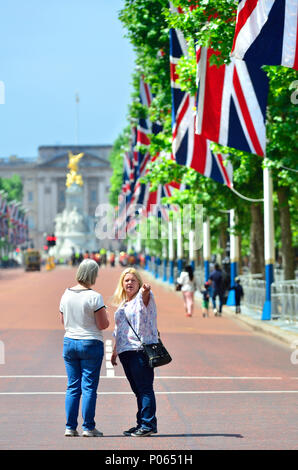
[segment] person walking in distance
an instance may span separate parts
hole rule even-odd
[[[123,367],[125,374],[136,397],[137,403],[136,425],[123,432],[126,436],[142,437],[157,433],[156,402],[153,386],[154,378],[154,369],[149,366],[141,344],[132,329],[132,327],[143,342],[148,344],[158,342],[157,317],[156,305],[150,285],[144,284],[138,271],[134,268],[130,267],[125,269],[121,274],[113,299],[113,303],[118,307],[115,313],[115,328],[114,332],[115,342],[111,359],[112,365],[117,366],[117,355]]]
[[[235,299],[236,309],[236,313],[239,314],[241,313],[241,308],[240,306],[242,297],[244,296],[244,293],[242,285],[240,283],[240,279],[241,278],[237,277],[235,279],[235,285],[230,289],[234,289],[235,291]]]
[[[202,304],[202,312],[203,318],[208,317],[209,317],[209,308],[210,290],[210,286],[209,282],[205,282],[204,285],[204,289],[201,290],[201,293],[203,297]]]
[[[77,430],[80,399],[82,394],[83,437],[99,437],[104,434],[95,428],[95,414],[97,394],[100,372],[104,351],[102,330],[108,328],[109,322],[105,306],[101,294],[90,288],[95,284],[99,268],[97,263],[90,259],[85,259],[80,263],[76,275],[77,284],[73,287],[66,289],[60,301],[60,308],[61,320],[64,325],[65,331],[63,349],[63,354],[68,380],[65,402],[66,420],[65,436],[72,437],[79,435]]]
[[[214,312],[215,316],[221,316],[222,312],[223,301],[224,295],[224,288],[223,275],[221,270],[218,264],[215,264],[215,268],[213,272],[210,274],[209,278],[212,282],[212,300]],[[217,295],[219,298],[219,310],[217,310],[216,303],[216,299]]]
[[[181,273],[177,279],[177,283],[181,285],[181,290],[183,297],[186,316],[191,317],[193,316],[194,302],[195,283],[194,276],[192,266],[187,265]]]

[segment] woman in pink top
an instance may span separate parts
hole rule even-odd
[[[114,302],[119,306],[115,314],[115,328],[114,332],[115,342],[111,360],[113,366],[117,365],[117,357],[118,355],[125,373],[131,387],[137,398],[137,406],[136,425],[128,430],[124,431],[124,435],[140,437],[147,436],[157,432],[156,403],[153,387],[154,375],[153,369],[149,366],[142,348],[141,342],[147,343],[158,343],[157,318],[156,307],[150,285],[144,284],[137,270],[133,268],[126,268],[121,275],[114,296]],[[139,341],[129,324],[129,322],[140,338],[142,342]]]

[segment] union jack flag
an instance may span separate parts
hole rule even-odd
[[[196,118],[195,113],[195,98],[188,93],[182,90],[177,82],[178,76],[176,70],[176,66],[179,60],[182,56],[187,54],[187,44],[181,31],[174,29],[170,29],[170,67],[171,79],[172,101],[172,155],[178,164],[192,168],[203,175],[228,186],[232,186],[232,167],[230,163],[226,166],[222,163],[226,157],[220,154],[214,154],[210,148],[210,141],[204,136],[198,135],[195,131],[196,126],[195,123]]]
[[[298,70],[298,39],[297,35],[298,27],[298,0],[241,0],[238,5],[236,25],[233,45],[231,55],[246,61],[252,61],[260,65],[281,65]]]
[[[125,237],[125,232],[133,230],[138,223],[136,211],[140,210],[140,206],[144,206],[149,196],[149,185],[140,182],[140,179],[146,174],[148,162],[152,161],[152,157],[149,151],[150,141],[150,134],[157,134],[163,129],[159,123],[153,123],[148,117],[139,119],[137,127],[132,130],[131,147],[128,153],[127,151],[124,156],[123,182],[118,211],[119,215],[116,222],[117,231],[122,234],[120,238]],[[140,89],[139,97],[140,103],[149,110],[153,97],[150,86],[145,81],[143,76],[140,80]]]
[[[125,150],[123,157],[123,174],[122,193],[128,195],[132,192],[134,180],[134,157],[132,145],[131,145],[129,150]],[[136,132],[135,127],[132,132],[132,134],[135,130]]]
[[[198,50],[197,56],[198,70],[198,84],[196,129],[197,133],[219,144],[263,156],[265,155],[266,143],[265,121],[268,92],[268,78],[261,68],[252,63],[248,63],[234,58],[229,65],[223,65],[219,67],[209,65],[209,59],[214,50],[203,47]]]
[[[167,195],[165,192],[163,185],[159,185],[156,191],[150,191],[151,183],[143,184],[138,183],[137,185],[135,197],[130,205],[128,209],[128,217],[127,232],[130,233],[133,231],[138,224],[141,218],[152,216],[162,217],[162,218],[167,220],[167,211],[165,207],[161,203],[161,199]]]

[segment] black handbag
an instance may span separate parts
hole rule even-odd
[[[169,353],[163,344],[160,338],[160,334],[158,331],[158,343],[145,344],[141,341],[138,335],[126,317],[127,322],[142,345],[143,349],[148,361],[148,365],[152,368],[159,367],[171,363],[172,359]]]
[[[177,291],[181,291],[182,285],[180,283],[176,282],[175,286],[175,290]]]

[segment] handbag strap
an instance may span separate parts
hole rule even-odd
[[[125,316],[126,320],[130,327],[133,331],[136,336],[141,343],[143,344],[140,338],[132,326],[128,319],[126,315]],[[160,339],[160,333],[158,330],[158,336]]]
[[[128,319],[126,315],[125,316],[126,320],[130,327],[133,331],[136,336],[137,336],[138,340],[142,343],[141,339],[140,338],[132,326]]]

